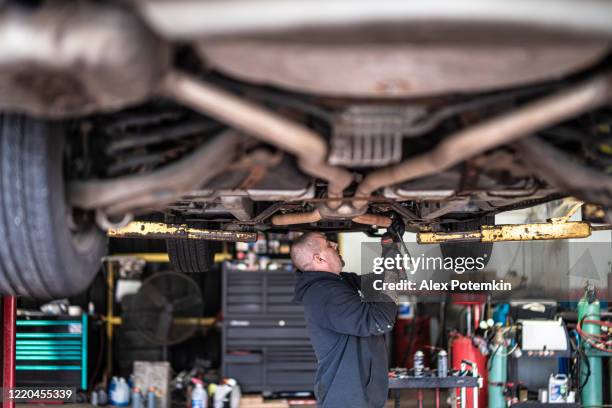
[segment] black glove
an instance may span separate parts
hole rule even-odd
[[[402,218],[396,215],[393,218],[391,225],[387,228],[387,232],[384,233],[382,237],[382,242],[387,243],[390,241],[397,243],[402,242],[405,231],[405,224]]]

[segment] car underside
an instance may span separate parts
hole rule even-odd
[[[501,1],[415,2],[281,1],[62,1],[58,1],[0,2],[0,180],[2,184],[1,228],[11,239],[0,245],[0,292],[37,297],[61,296],[82,290],[94,274],[106,249],[104,230],[120,228],[135,219],[153,219],[232,232],[305,230],[374,232],[399,215],[411,231],[456,231],[491,222],[495,214],[572,196],[610,211],[612,204],[612,4],[607,1]],[[172,241],[170,253],[180,252],[193,243]]]

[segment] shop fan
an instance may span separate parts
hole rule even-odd
[[[145,340],[153,344],[165,346],[181,343],[194,335],[198,326],[193,322],[202,316],[203,300],[199,286],[194,280],[183,274],[175,272],[160,272],[146,279],[133,300],[129,313],[136,327]]]

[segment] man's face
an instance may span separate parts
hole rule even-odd
[[[323,270],[335,273],[340,273],[344,265],[344,261],[338,251],[338,244],[329,240],[322,234],[318,234],[317,238],[319,245],[319,253],[313,254],[313,262],[318,270]]]

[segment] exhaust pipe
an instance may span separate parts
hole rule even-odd
[[[367,198],[378,189],[439,172],[487,150],[527,136],[536,131],[591,110],[610,101],[612,94],[612,74],[607,74],[596,77],[556,94],[540,99],[514,111],[494,118],[459,132],[445,139],[431,151],[393,166],[373,172],[367,175],[358,187],[352,204],[359,209],[367,205]]]
[[[371,225],[380,227],[387,228],[392,224],[392,219],[386,216],[368,213],[352,218],[352,221],[360,224]]]
[[[272,217],[272,225],[290,225],[312,223],[320,221],[322,218],[318,210],[311,211],[313,212],[298,213],[282,214],[276,215]]]
[[[283,214],[272,217],[272,225],[290,225],[312,223],[322,220],[323,218],[318,209],[311,212],[301,213]],[[363,214],[352,218],[352,221],[356,223],[381,227],[386,228],[391,225],[392,221],[389,217],[375,214]]]
[[[353,178],[350,172],[327,164],[327,144],[322,137],[310,129],[253,103],[232,94],[216,86],[186,74],[174,71],[169,73],[162,82],[161,93],[206,115],[214,118],[278,148],[294,155],[298,158],[298,164],[304,172],[328,182],[328,197],[332,200],[327,204],[331,208],[338,208],[341,204],[343,192],[351,183]]]
[[[132,175],[106,180],[73,181],[68,185],[69,201],[75,206],[85,209],[99,209],[108,215],[119,215],[143,208],[160,208],[164,205],[177,200],[184,193],[204,185],[207,181],[220,174],[234,159],[235,152],[243,136],[231,129],[222,133],[177,162],[143,175]]]

